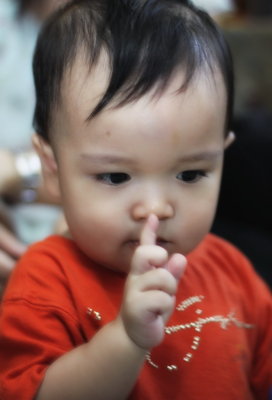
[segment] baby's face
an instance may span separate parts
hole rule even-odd
[[[209,230],[215,213],[222,169],[224,148],[229,140],[224,137],[224,128],[226,104],[225,90],[221,78],[217,77],[215,82],[204,76],[199,76],[184,93],[176,94],[175,90],[179,87],[182,75],[176,76],[164,94],[155,99],[148,95],[135,102],[119,108],[109,108],[90,121],[86,122],[88,115],[99,99],[103,85],[103,71],[99,70],[86,79],[87,72],[75,67],[70,78],[71,84],[66,84],[62,105],[56,116],[55,126],[58,131],[58,138],[56,142],[56,156],[63,203],[71,235],[86,254],[92,259],[103,266],[120,271],[128,271],[132,254],[139,242],[140,233],[148,215],[153,212],[159,217],[158,244],[166,249],[170,254],[176,252],[187,254],[195,248]]]

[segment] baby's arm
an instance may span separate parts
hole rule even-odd
[[[184,270],[185,258],[178,253],[169,258],[166,250],[156,245],[156,232],[159,220],[151,214],[141,234],[140,245],[136,250],[132,260],[132,267],[127,279],[123,302],[119,315],[116,319],[102,328],[89,342],[74,349],[57,360],[48,368],[45,378],[35,400],[97,400],[126,399],[135,384],[147,352],[162,341],[164,333],[164,325],[171,314],[175,304],[175,294],[179,280]]]

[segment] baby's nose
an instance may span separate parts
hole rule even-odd
[[[150,214],[155,214],[158,218],[160,220],[171,218],[174,216],[174,208],[170,201],[165,198],[161,196],[152,197],[146,196],[145,198],[135,203],[132,208],[132,216],[134,220],[142,220],[147,219]]]

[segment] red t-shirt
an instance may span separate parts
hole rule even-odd
[[[152,350],[143,367],[130,399],[149,400],[173,400],[177,399],[196,400],[204,399],[215,400],[267,400],[271,377],[272,309],[270,292],[253,270],[246,258],[229,243],[210,234],[202,242],[188,257],[188,266],[179,286],[176,309],[168,323],[163,343]],[[95,266],[71,240],[58,236],[53,236],[32,246],[21,259],[12,275],[1,307],[0,324],[0,400],[32,400],[42,381],[47,367],[59,356],[77,346],[90,340],[100,327],[115,318],[120,306],[125,279],[124,275]]]

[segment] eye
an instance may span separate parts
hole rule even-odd
[[[103,173],[96,175],[96,178],[97,180],[109,185],[119,185],[124,183],[130,180],[131,178],[128,174],[119,172],[121,173]]]
[[[181,172],[175,177],[178,179],[186,183],[194,183],[198,181],[203,177],[206,177],[207,175],[205,171],[201,170],[189,170]]]

